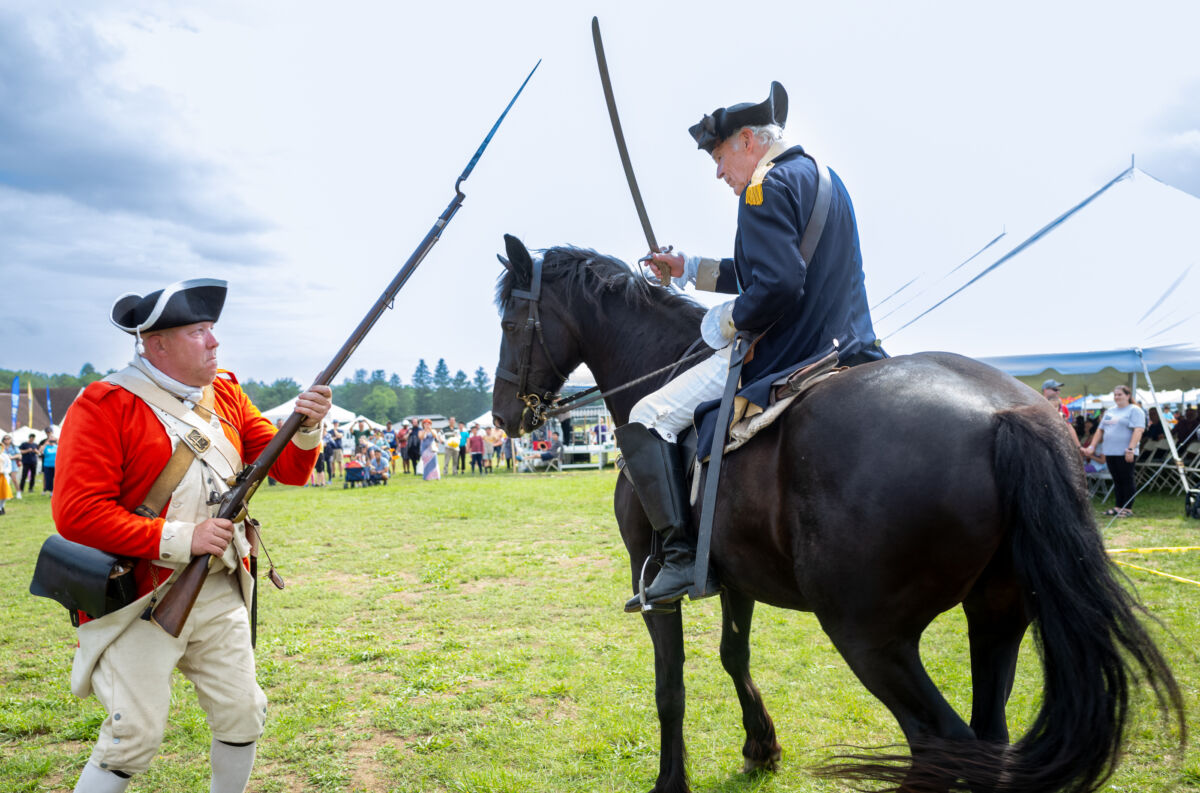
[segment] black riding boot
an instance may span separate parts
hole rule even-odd
[[[685,487],[685,474],[678,447],[662,439],[639,423],[632,422],[614,430],[625,461],[625,468],[653,528],[663,539],[665,563],[645,592],[646,611],[666,612],[675,610],[673,604],[684,596],[694,584],[695,549],[686,532],[690,516]],[[642,597],[636,595],[625,604],[625,612],[643,611]]]

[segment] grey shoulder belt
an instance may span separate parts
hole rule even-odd
[[[818,175],[817,193],[812,211],[800,241],[800,255],[806,263],[811,262],[814,253],[819,244],[827,219],[832,200],[832,181],[827,166],[813,159]]]

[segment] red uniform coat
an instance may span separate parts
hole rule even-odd
[[[52,497],[52,514],[59,533],[66,539],[118,555],[137,558],[135,573],[140,597],[168,578],[173,569],[152,563],[159,555],[164,518],[148,519],[131,512],[141,504],[173,452],[172,442],[158,417],[145,402],[120,386],[103,381],[90,384],[71,406],[59,442],[55,490]],[[243,462],[253,462],[277,430],[251,403],[231,373],[221,370],[214,382],[215,412],[225,420],[220,423],[225,435],[239,452]],[[305,485],[320,449],[304,450],[289,442],[270,471],[273,478],[286,484]]]

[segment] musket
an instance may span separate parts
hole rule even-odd
[[[508,113],[541,63],[540,58],[497,120],[455,183],[455,195],[433,226],[329,364],[317,376],[314,385],[329,385],[337,374],[384,312],[391,307],[396,295],[439,239],[442,232],[461,206],[465,197],[460,185],[467,179]],[[257,458],[241,470],[230,489],[222,496],[216,517],[236,522],[243,517],[247,503],[306,417],[294,411]],[[173,637],[179,636],[207,576],[212,559],[210,553],[193,557],[166,592],[151,615],[151,619]]]
[[[638,216],[650,249],[651,253],[669,252],[673,247],[660,248],[654,235],[633,169],[618,113],[597,17],[592,18],[592,34],[599,73],[612,128],[625,175]],[[663,286],[670,285],[670,277],[669,273],[664,276],[660,269],[660,280]],[[649,260],[648,256],[638,261],[643,262]]]

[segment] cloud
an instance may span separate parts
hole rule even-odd
[[[267,225],[220,187],[222,174],[213,164],[168,142],[167,135],[174,127],[171,98],[153,89],[128,90],[105,78],[121,60],[122,52],[98,33],[92,21],[72,14],[47,12],[37,15],[26,11],[0,10],[0,183],[34,194],[62,196],[87,207],[168,222],[206,234],[234,236],[263,232]]]
[[[1160,115],[1151,134],[1151,144],[1143,159],[1144,165],[1139,163],[1146,171],[1168,183],[1200,197],[1200,82],[1193,82],[1181,91],[1177,101]]]

